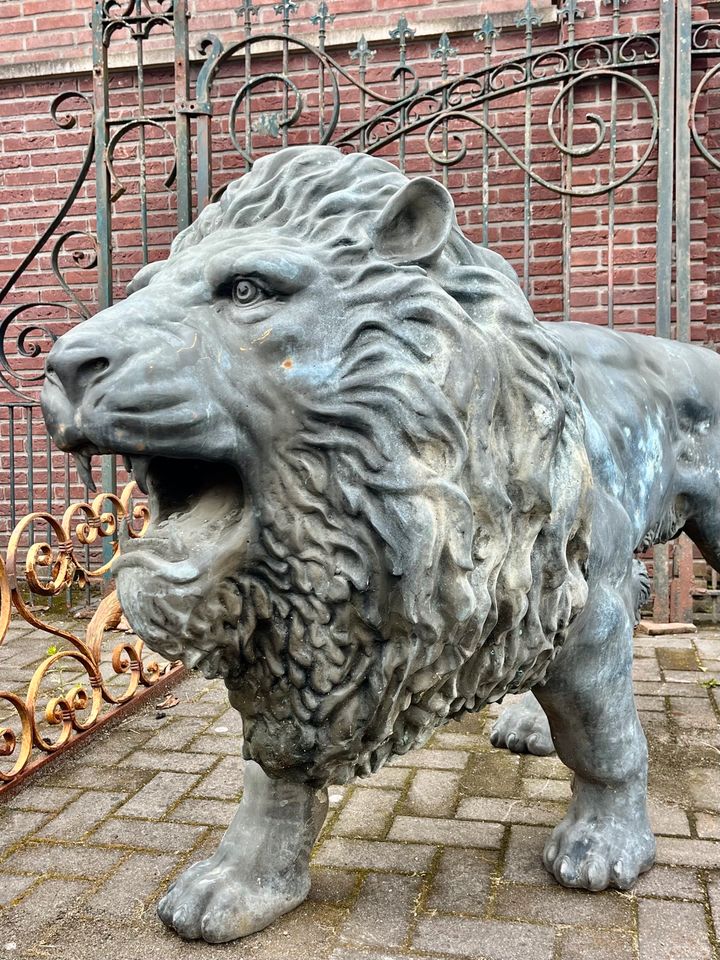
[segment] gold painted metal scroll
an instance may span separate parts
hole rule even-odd
[[[43,761],[43,757],[63,750],[72,740],[106,720],[145,689],[153,686],[164,676],[181,668],[179,664],[160,664],[156,659],[147,659],[143,641],[127,632],[115,633],[113,650],[104,650],[105,634],[117,630],[123,616],[114,590],[100,601],[82,638],[48,610],[39,611],[34,598],[52,598],[94,583],[104,584],[118,550],[115,539],[113,559],[94,567],[88,558],[100,552],[92,547],[106,538],[113,538],[122,524],[133,539],[144,535],[150,517],[146,503],[135,503],[136,484],[129,483],[119,496],[100,492],[92,501],[70,504],[60,521],[48,513],[35,512],[24,517],[12,531],[5,558],[0,555],[0,645],[10,636],[13,649],[26,641],[30,631],[14,631],[21,621],[53,640],[40,663],[35,667],[26,689],[4,690],[0,674],[0,790]],[[43,539],[36,540],[38,530]]]

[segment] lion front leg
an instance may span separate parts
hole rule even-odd
[[[600,891],[609,886],[627,890],[654,863],[655,843],[647,815],[647,746],[635,707],[632,688],[632,585],[628,576],[627,585],[597,585],[573,637],[569,638],[546,685],[534,691],[548,715],[558,755],[575,772],[572,801],[565,819],[554,830],[544,850],[544,865],[562,885]]]
[[[268,777],[256,762],[247,763],[242,802],[217,851],[211,859],[194,864],[185,871],[158,904],[159,918],[186,939],[201,939],[214,943],[225,942],[257,932],[304,901],[310,889],[309,860],[312,847],[324,821],[328,806],[327,791]]]

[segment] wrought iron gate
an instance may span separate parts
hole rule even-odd
[[[325,143],[388,157],[411,175],[423,172],[440,178],[455,195],[462,227],[475,239],[493,246],[513,263],[540,319],[579,319],[685,339],[713,339],[720,328],[720,269],[715,266],[712,234],[701,257],[692,245],[707,229],[707,207],[720,206],[720,144],[713,135],[713,120],[720,117],[720,24],[690,0],[658,0],[659,28],[648,29],[623,12],[624,0],[603,0],[603,8],[568,0],[539,12],[529,0],[511,30],[500,35],[490,16],[479,17],[475,30],[421,40],[404,15],[383,42],[370,43],[361,35],[352,51],[333,43],[333,13],[323,1],[309,23],[299,19],[293,0],[259,8],[243,0],[241,25],[231,41],[212,36],[202,40],[200,59],[191,58],[187,0],[96,0],[92,25],[94,49],[92,81],[57,96],[50,115],[63,130],[87,131],[83,161],[58,213],[0,292],[1,429],[10,440],[4,467],[15,475],[6,523],[8,527],[40,497],[51,509],[80,486],[69,463],[48,448],[36,404],[44,350],[69,324],[112,302],[141,264],[165,255],[171,236],[263,154],[291,143]],[[145,63],[158,35],[173,45],[173,69]],[[109,57],[114,48],[135,53],[133,72],[111,73]],[[106,460],[103,486],[114,489],[118,467]],[[686,581],[693,557],[678,550]],[[669,587],[659,581],[661,601],[668,605]]]

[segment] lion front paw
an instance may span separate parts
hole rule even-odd
[[[499,748],[506,748],[515,753],[529,753],[539,756],[546,756],[554,753],[554,747],[547,718],[542,708],[534,696],[528,692],[518,701],[507,705],[493,726],[490,739],[492,745]]]
[[[270,878],[248,877],[245,870],[218,855],[208,860],[196,863],[185,871],[158,904],[157,911],[162,922],[187,940],[202,939],[211,943],[222,943],[260,931],[277,918],[300,904],[308,895],[310,884],[307,872],[299,871],[296,875]]]
[[[624,890],[632,887],[640,874],[651,867],[655,858],[655,839],[647,819],[644,805],[629,801],[624,810],[622,802],[589,804],[576,797],[567,816],[555,829],[545,847],[543,857],[545,867],[561,885],[598,891],[611,887]]]

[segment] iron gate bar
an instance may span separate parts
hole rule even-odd
[[[658,336],[669,338],[671,334],[673,229],[674,154],[675,118],[674,100],[675,78],[675,0],[661,0],[659,83],[660,126],[658,156],[658,201],[656,247],[657,273],[656,277],[657,307],[655,331]]]
[[[691,338],[690,265],[690,191],[691,187],[690,158],[690,113],[692,64],[691,51],[692,21],[691,0],[677,0],[676,54],[675,127],[675,152],[676,174],[675,180],[676,302],[676,336],[678,340],[689,342]]]
[[[187,0],[174,0],[173,21],[175,44],[175,122],[177,214],[178,231],[190,225],[192,219],[192,194],[190,148],[190,112],[182,109],[183,105],[188,103],[189,95],[189,37]],[[195,106],[188,104],[191,109]]]

